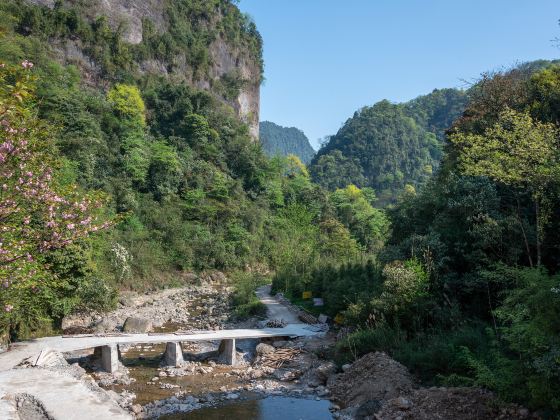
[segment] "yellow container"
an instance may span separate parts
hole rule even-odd
[[[304,291],[302,294],[302,298],[305,299],[311,299],[312,297],[312,292],[310,291]]]

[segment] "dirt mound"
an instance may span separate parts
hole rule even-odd
[[[493,419],[526,419],[530,418],[529,410],[516,406],[500,407],[492,393],[481,389],[473,388],[431,388],[415,390],[407,396],[402,396],[388,400],[373,418],[380,420],[399,419],[431,420],[436,419],[472,420]]]
[[[384,353],[377,352],[368,354],[357,361],[343,373],[330,378],[328,386],[335,400],[343,407],[358,406],[370,400],[382,401],[387,400],[411,393],[414,385],[411,376],[405,367]]]

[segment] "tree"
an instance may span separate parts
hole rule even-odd
[[[357,241],[369,251],[380,250],[387,236],[389,228],[389,222],[383,211],[373,207],[372,203],[376,200],[374,191],[368,188],[360,189],[354,185],[350,185],[345,188],[337,190],[331,194],[331,199],[337,213],[339,219],[350,231]]]
[[[24,60],[21,70],[0,65],[0,276],[2,290],[0,302],[4,309],[0,312],[0,331],[5,332],[22,322],[22,318],[32,323],[32,318],[44,316],[49,303],[47,298],[58,286],[58,279],[51,273],[47,260],[48,255],[54,251],[65,248],[93,232],[106,228],[110,223],[102,222],[97,211],[103,202],[98,194],[83,194],[73,185],[64,185],[57,178],[57,170],[60,166],[49,127],[38,120],[31,106],[33,98],[33,78],[30,73],[32,64]]]
[[[546,200],[549,187],[553,181],[558,179],[560,172],[560,155],[558,131],[553,125],[539,122],[534,120],[526,113],[521,113],[507,109],[500,114],[498,122],[486,130],[483,135],[473,134],[455,133],[450,138],[451,142],[459,149],[459,164],[463,171],[470,175],[488,177],[500,183],[519,189],[527,190],[531,195],[535,208],[537,260],[537,265],[541,265],[541,250],[544,228],[549,216],[549,211],[541,205]]]
[[[298,176],[302,176],[305,178],[309,178],[309,174],[307,169],[304,163],[296,155],[288,154],[286,161],[286,176],[292,178]]]
[[[117,84],[107,93],[107,99],[117,113],[126,120],[128,120],[135,126],[143,128],[146,126],[145,113],[145,105],[140,93],[136,86],[121,84]]]
[[[120,132],[121,148],[124,153],[123,162],[123,167],[132,180],[141,185],[145,182],[150,165],[150,151],[146,139],[146,132],[145,105],[137,87],[129,85],[117,84],[107,93],[107,98],[120,122]]]

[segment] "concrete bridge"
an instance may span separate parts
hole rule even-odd
[[[179,365],[183,360],[183,355],[181,347],[181,342],[212,341],[221,341],[219,350],[222,360],[227,364],[235,364],[235,341],[241,339],[255,339],[271,337],[302,337],[318,335],[319,331],[316,327],[305,324],[290,324],[283,328],[244,329],[209,331],[198,331],[185,333],[139,334],[116,334],[63,336],[49,337],[15,343],[8,352],[0,354],[0,372],[12,369],[26,359],[35,358],[35,362],[40,362],[41,355],[49,349],[63,353],[94,348],[96,353],[101,358],[101,365],[104,370],[113,373],[118,369],[118,345],[131,344],[167,343],[166,351],[164,355],[165,363],[169,365]]]

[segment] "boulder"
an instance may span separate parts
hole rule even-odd
[[[98,322],[92,327],[93,332],[97,333],[101,333],[110,331],[114,330],[115,324],[110,321],[107,319],[103,319]]]
[[[401,396],[396,398],[391,401],[392,405],[398,409],[403,410],[407,410],[411,408],[412,408],[413,404],[411,401]]]
[[[135,302],[136,303],[132,296],[126,295],[121,295],[119,298],[119,304],[124,307],[131,307],[135,306]]]
[[[125,322],[123,327],[123,331],[127,333],[144,333],[148,332],[152,329],[153,325],[151,320],[146,319],[142,318],[130,317],[125,320]]]
[[[314,376],[318,379],[321,384],[325,384],[330,376],[333,375],[336,371],[336,365],[331,362],[327,362],[320,365],[316,368],[314,372]]]
[[[275,348],[273,346],[263,343],[261,343],[256,346],[256,353],[259,355],[263,355],[273,353],[275,352]]]
[[[88,326],[94,322],[93,316],[77,314],[72,315],[68,315],[64,317],[61,322],[61,330],[65,330],[76,327],[83,327]]]

